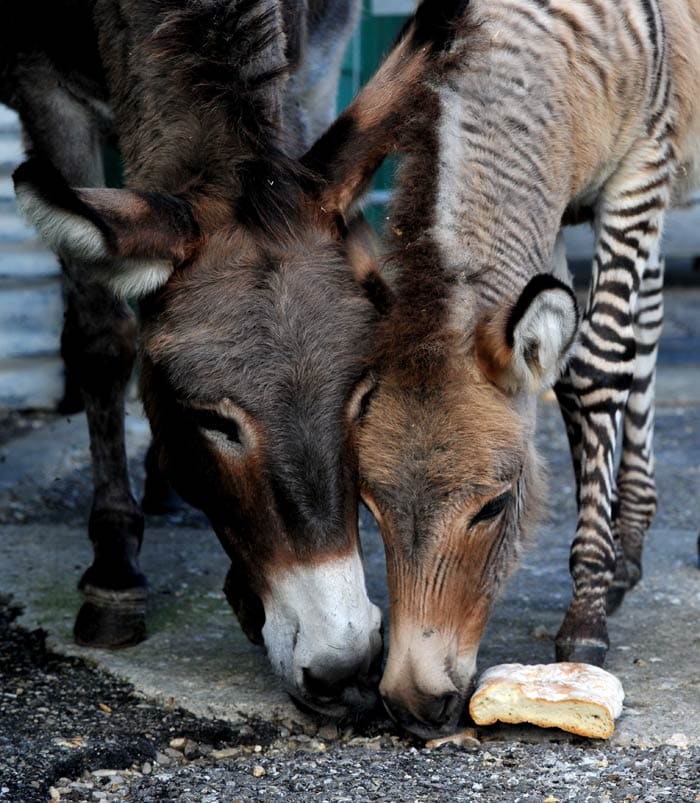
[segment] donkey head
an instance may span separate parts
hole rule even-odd
[[[577,314],[573,293],[551,274],[535,277],[525,288],[502,294],[497,305],[481,292],[477,275],[445,265],[435,237],[436,169],[435,122],[441,113],[435,88],[452,67],[448,36],[464,5],[423,2],[381,69],[335,126],[347,136],[335,162],[352,166],[357,175],[370,173],[389,148],[404,153],[392,213],[391,246],[392,306],[378,329],[368,373],[356,386],[350,408],[356,412],[354,436],[359,456],[360,494],[378,521],[386,551],[391,614],[388,660],[380,687],[387,709],[400,724],[420,737],[451,730],[463,708],[491,604],[536,520],[543,493],[541,472],[533,441],[536,395],[554,381],[576,330]],[[455,16],[445,18],[450,4]]]
[[[367,597],[358,537],[356,460],[350,437],[350,393],[364,370],[367,346],[378,313],[368,288],[381,295],[382,282],[372,271],[373,260],[360,224],[344,225],[341,208],[330,219],[319,207],[309,172],[283,157],[250,166],[251,185],[239,179],[240,194],[224,202],[219,195],[151,193],[109,189],[69,189],[48,166],[29,161],[14,174],[19,204],[63,260],[83,264],[85,276],[107,281],[117,292],[141,299],[141,390],[161,467],[179,494],[206,513],[232,562],[225,591],[251,641],[265,645],[274,669],[301,704],[329,715],[355,714],[375,703],[370,679],[381,653],[380,612]]]
[[[451,730],[464,708],[490,607],[539,516],[544,489],[539,462],[533,444],[536,394],[554,375],[576,329],[576,308],[569,290],[550,276],[534,279],[515,303],[505,304],[505,310],[471,316],[462,290],[455,315],[441,321],[440,304],[425,304],[420,290],[405,298],[401,294],[380,332],[376,367],[371,379],[357,386],[354,407],[364,410],[356,425],[362,496],[379,523],[386,550],[391,607],[389,655],[380,688],[387,709],[402,726],[421,737]],[[429,320],[421,321],[416,309],[428,311]]]

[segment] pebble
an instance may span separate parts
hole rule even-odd
[[[211,756],[216,760],[221,760],[236,757],[240,755],[242,751],[242,747],[233,747],[229,748],[225,748],[220,750],[216,750],[212,751]]]
[[[471,747],[478,747],[480,743],[475,729],[470,728],[455,734],[439,738],[428,740],[424,746],[429,750],[437,748],[447,744],[453,744],[464,748]]]
[[[260,765],[255,765],[252,770],[252,773],[254,777],[259,778],[265,775],[266,773],[265,768]]]
[[[158,765],[165,766],[169,766],[173,764],[173,761],[170,756],[162,752],[157,752],[156,757],[156,761]]]
[[[186,743],[186,739],[182,737],[172,738],[169,743],[169,747],[177,751],[182,751],[185,747]]]

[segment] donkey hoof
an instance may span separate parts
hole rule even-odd
[[[133,646],[146,638],[146,627],[145,620],[147,593],[145,588],[135,588],[123,590],[109,590],[87,585],[82,588],[85,600],[78,613],[74,627],[75,642],[82,646],[111,649]]]
[[[571,641],[557,642],[555,648],[557,662],[567,662],[586,663],[601,667],[604,665],[608,649],[608,645],[602,642],[588,641]]]

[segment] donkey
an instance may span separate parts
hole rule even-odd
[[[538,519],[544,492],[541,466],[533,444],[537,394],[555,384],[569,434],[578,489],[579,519],[571,552],[572,600],[556,640],[557,659],[603,663],[608,647],[607,614],[640,576],[642,538],[655,512],[652,440],[654,367],[662,317],[662,265],[658,248],[664,213],[671,200],[699,178],[700,2],[696,0],[472,0],[468,2],[422,3],[416,20],[443,15],[443,24],[432,28],[434,57],[417,68],[402,37],[385,65],[323,139],[365,179],[388,151],[403,153],[388,234],[393,302],[379,330],[368,373],[355,388],[361,495],[379,523],[386,549],[391,608],[389,652],[380,690],[389,713],[408,730],[423,737],[451,730],[464,706],[490,606]],[[581,325],[560,236],[561,222],[586,215],[591,209],[598,237],[591,286]],[[622,451],[616,478],[614,455],[622,425]]]
[[[140,298],[141,393],[153,432],[153,456],[176,491],[207,514],[231,562],[224,590],[250,640],[265,645],[273,669],[302,706],[332,716],[355,715],[374,705],[373,671],[381,652],[380,613],[367,597],[358,537],[356,462],[349,435],[350,393],[364,369],[364,356],[383,298],[361,223],[346,224],[342,208],[329,217],[319,201],[322,181],[286,151],[301,151],[301,142],[284,145],[284,118],[299,100],[285,97],[289,41],[295,41],[297,63],[307,58],[299,36],[284,38],[285,8],[272,0],[96,0],[93,18],[81,16],[85,7],[66,3],[65,12],[80,19],[84,29],[69,29],[65,52],[55,30],[32,40],[11,65],[12,100],[22,116],[34,155],[14,173],[19,206],[63,261],[68,301],[62,353],[81,381],[90,430],[96,491],[89,526],[95,558],[80,582],[85,599],[74,626],[80,644],[120,647],[143,639],[146,582],[138,563],[144,520],[129,487],[123,441],[123,394],[134,360],[135,324],[122,298]],[[103,189],[95,113],[108,100],[126,167],[128,189]],[[338,26],[337,11],[351,22],[355,12],[348,3],[316,2],[307,42]],[[89,38],[91,24],[97,43],[90,70],[81,73],[72,36]]]

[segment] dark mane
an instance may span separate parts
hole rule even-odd
[[[238,165],[238,174],[241,192],[235,202],[236,216],[246,226],[259,229],[276,241],[282,241],[289,236],[293,236],[304,206],[303,198],[317,195],[322,182],[317,175],[302,167],[300,163],[280,153],[268,154],[264,157],[248,159]]]
[[[303,197],[317,189],[318,180],[314,174],[286,155],[282,117],[282,105],[288,71],[288,65],[279,3],[262,0],[190,0],[183,7],[166,11],[149,44],[168,80],[189,89],[194,105],[209,114],[230,141],[226,144],[227,158],[223,166],[230,181],[235,176],[233,194],[236,216],[243,224],[260,230],[277,240],[291,234],[297,225]],[[161,7],[173,5],[173,0],[159,0]]]
[[[228,130],[236,133],[243,147],[261,155],[269,149],[280,147],[280,121],[282,97],[288,71],[279,5],[269,0],[189,0],[183,7],[165,11],[173,2],[160,3],[164,13],[151,41],[152,51],[169,73],[172,81],[189,88],[197,104],[209,108],[216,107],[225,117]]]
[[[396,188],[392,201],[387,229],[387,253],[388,273],[396,277],[393,287],[395,302],[387,317],[379,327],[373,361],[379,368],[383,365],[398,371],[414,384],[443,372],[453,335],[448,330],[449,298],[453,281],[449,273],[439,270],[440,254],[432,236],[437,198],[438,166],[436,162],[439,151],[435,123],[440,114],[437,97],[425,89],[419,93],[421,102],[414,107],[410,125],[402,129],[401,156],[397,172]]]

